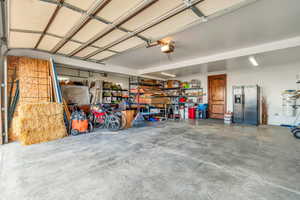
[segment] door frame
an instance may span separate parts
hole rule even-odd
[[[214,75],[208,75],[207,78],[207,88],[208,100],[208,104],[210,104],[211,95],[210,92],[210,79],[213,78],[221,77],[225,77],[225,95],[224,110],[224,115],[227,111],[227,74],[218,74]],[[210,105],[208,105],[208,118],[210,118]]]

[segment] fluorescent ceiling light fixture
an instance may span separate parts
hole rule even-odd
[[[252,65],[255,66],[259,66],[258,62],[257,61],[254,56],[251,56],[248,58]]]
[[[167,76],[174,78],[176,77],[176,75],[163,72],[161,72],[162,75]]]

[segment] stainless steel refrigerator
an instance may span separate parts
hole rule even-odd
[[[260,121],[260,87],[256,85],[251,85],[253,86],[233,86],[233,122],[236,123],[240,123],[254,125],[258,125]]]

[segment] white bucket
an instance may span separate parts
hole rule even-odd
[[[180,117],[181,119],[185,119],[184,114],[184,109],[182,108],[181,107],[179,111],[180,113]]]
[[[185,115],[184,119],[189,119],[189,116],[188,107],[185,107]]]

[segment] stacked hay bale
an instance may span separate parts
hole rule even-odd
[[[63,114],[63,105],[56,103],[28,103],[20,105],[19,110],[19,116],[17,122],[17,130],[18,138],[22,145],[27,145],[45,142],[65,137],[67,134],[66,128],[64,123]]]
[[[65,136],[66,132],[63,119],[63,105],[51,103],[52,87],[50,79],[50,61],[24,57],[8,56],[8,78],[9,88],[12,88],[12,98],[13,100],[16,88],[16,84],[11,85],[12,81],[16,82],[19,79],[19,84],[20,98],[9,129],[9,140],[12,141],[20,140],[23,145],[33,144],[60,138]]]

